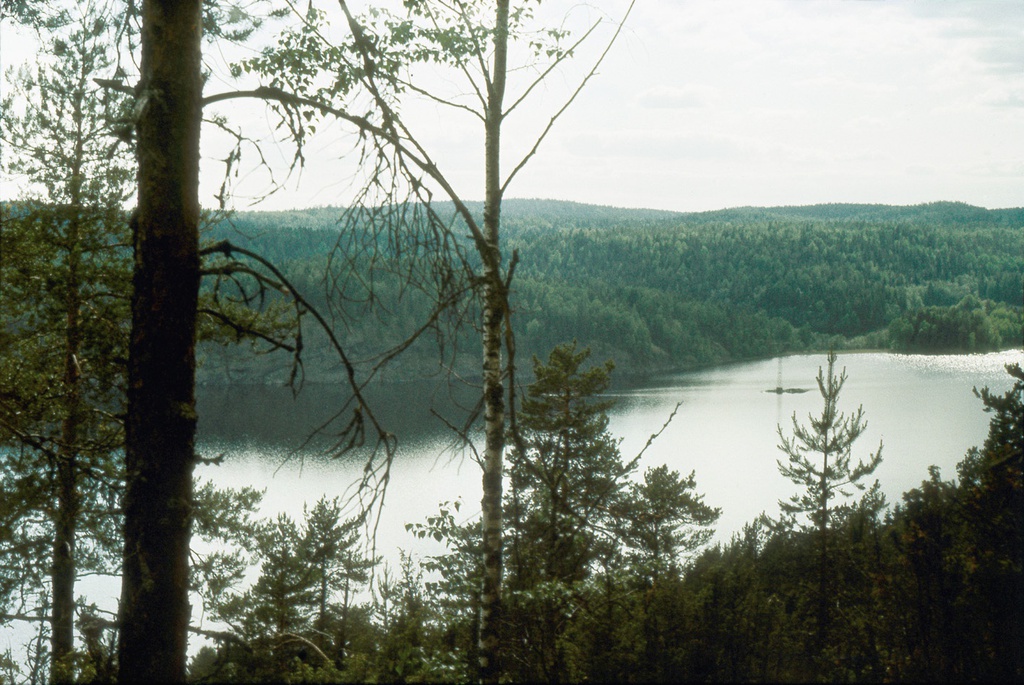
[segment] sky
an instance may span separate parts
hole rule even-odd
[[[1017,0],[884,1],[880,0],[639,0],[601,68],[546,137],[536,155],[511,183],[506,197],[546,198],[612,206],[701,211],[740,206],[801,205],[834,202],[909,204],[937,201],[960,201],[991,208],[1024,206],[1024,2]],[[326,123],[307,150],[304,169],[288,177],[279,191],[253,206],[271,185],[249,154],[235,182],[235,207],[277,209],[346,204],[360,178],[350,162],[353,134],[339,123]],[[464,199],[483,199],[483,143],[481,125],[471,117],[416,102],[404,110],[410,124]],[[610,36],[610,23],[578,54],[578,63],[558,71],[510,116],[503,135],[503,166],[506,172],[518,163]],[[551,18],[577,28],[604,16],[621,17],[627,0],[591,0],[586,4],[553,0],[544,6]],[[203,202],[210,204],[222,177],[225,140],[204,130]],[[217,110],[248,131],[266,130],[273,119],[261,109],[235,104]],[[281,182],[292,149],[261,133],[266,155]],[[230,87],[226,69],[215,64],[218,54],[208,52],[212,71],[207,93]],[[426,81],[457,96],[467,91],[450,75],[430,73]],[[3,64],[18,63],[19,43],[5,40]],[[532,72],[515,72],[507,102],[513,100]]]

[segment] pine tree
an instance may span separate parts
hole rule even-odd
[[[958,516],[965,524],[963,546],[966,557],[967,581],[973,605],[980,607],[976,614],[987,618],[976,638],[985,646],[980,650],[988,657],[979,663],[979,679],[1006,682],[1020,681],[1024,673],[1024,658],[1020,646],[1024,640],[1024,525],[1024,371],[1019,363],[1005,367],[1014,384],[1004,395],[997,395],[986,388],[977,393],[988,412],[992,413],[988,435],[981,449],[972,449],[958,466],[960,484]]]
[[[615,546],[613,514],[624,496],[627,476],[635,469],[635,462],[623,463],[617,440],[608,433],[608,411],[613,402],[593,399],[607,389],[613,362],[586,369],[581,368],[591,353],[573,343],[556,346],[545,363],[533,358],[535,380],[529,387],[519,418],[520,436],[514,436],[516,447],[510,457],[511,492],[505,508],[509,513],[510,553],[508,586],[511,591],[507,617],[516,634],[509,651],[526,649],[515,661],[523,665],[514,677],[563,681],[569,678],[564,636],[578,600],[577,595],[597,559]]]
[[[262,561],[259,578],[249,592],[252,607],[249,630],[251,635],[272,637],[287,633],[303,632],[310,625],[315,609],[318,581],[315,572],[301,552],[302,536],[298,526],[287,514],[279,514],[275,522],[258,534],[259,550]]]
[[[653,579],[679,570],[679,554],[693,551],[708,543],[714,531],[711,525],[719,518],[721,510],[703,503],[703,496],[695,493],[696,481],[694,471],[684,478],[676,471],[670,471],[666,464],[646,470],[642,483],[632,483],[626,503],[621,515],[622,537],[632,550],[638,571],[646,577]]]
[[[369,581],[369,572],[377,562],[358,552],[360,542],[358,518],[342,520],[338,498],[329,501],[323,496],[311,510],[305,511],[305,533],[303,544],[305,558],[314,578],[314,616],[312,624],[318,642],[324,651],[331,650],[325,639],[334,636],[333,649],[338,655],[338,661],[343,661],[349,639],[349,619],[354,595],[358,588]]]
[[[123,682],[185,681],[189,622],[189,551],[195,453],[195,342],[200,271],[199,238],[199,164],[203,82],[201,51],[203,17],[201,0],[142,1],[140,79],[135,134],[138,169],[138,203],[132,222],[134,250],[131,335],[129,340],[125,458],[127,476],[124,503],[124,556],[119,622],[119,679]]]
[[[606,531],[611,507],[623,494],[626,476],[635,468],[635,464],[624,464],[618,447],[619,441],[609,434],[607,411],[614,403],[592,399],[608,388],[612,362],[585,370],[580,369],[591,353],[588,349],[577,351],[576,342],[555,347],[545,364],[534,358],[535,381],[530,385],[519,416],[522,440],[510,458],[511,501],[509,505],[513,527],[512,556],[529,554],[534,558],[529,564],[513,559],[512,564],[522,572],[537,572],[543,580],[571,581],[584,579],[596,552],[597,538]]]
[[[23,573],[32,568],[50,568],[50,604],[52,676],[59,680],[70,677],[74,634],[76,576],[83,571],[102,572],[114,566],[120,470],[112,455],[121,443],[122,428],[116,416],[123,403],[130,255],[126,248],[128,227],[121,207],[131,191],[130,151],[110,136],[110,127],[126,113],[122,96],[100,91],[92,81],[113,67],[108,55],[110,26],[107,17],[89,4],[73,9],[59,9],[46,19],[39,60],[11,74],[12,87],[4,100],[0,131],[5,149],[4,173],[26,183],[23,198],[3,206],[0,233],[0,317],[5,321],[0,336],[0,450],[4,464],[2,482],[9,508],[0,513],[25,546],[3,545],[4,552],[21,551],[38,558],[0,564],[8,573],[17,568],[30,586],[36,582]],[[40,563],[42,540],[49,542],[49,563]],[[30,597],[42,589],[23,585]]]
[[[817,382],[824,404],[820,417],[809,416],[809,426],[801,425],[793,414],[793,438],[786,437],[779,425],[780,450],[786,454],[787,461],[778,460],[779,472],[804,489],[787,501],[780,501],[781,511],[790,516],[806,514],[810,524],[806,528],[817,532],[819,548],[818,594],[817,601],[817,646],[819,651],[826,646],[830,616],[828,596],[829,578],[829,553],[830,505],[839,496],[847,497],[851,493],[844,487],[852,486],[860,490],[866,489],[859,481],[873,472],[881,462],[882,446],[866,460],[851,464],[851,446],[863,433],[867,426],[861,406],[849,417],[838,411],[838,398],[847,378],[845,367],[838,377],[833,373],[837,355],[831,350],[827,356],[828,369],[826,374],[820,367]]]

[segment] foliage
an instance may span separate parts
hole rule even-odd
[[[680,554],[693,552],[705,546],[713,534],[711,526],[719,517],[721,509],[708,507],[703,501],[703,496],[695,494],[696,480],[694,471],[684,478],[676,471],[670,471],[666,464],[646,469],[642,483],[631,483],[629,496],[625,500],[622,510],[617,512],[618,524],[623,530],[620,534],[630,551],[631,562],[637,573],[646,574],[651,583],[680,571]]]
[[[846,374],[818,374],[825,412],[781,441],[791,460],[779,468],[806,489],[782,510],[807,515],[811,524],[800,529],[759,518],[727,544],[700,553],[719,514],[696,494],[695,478],[657,466],[632,481],[638,460],[623,461],[606,416],[610,364],[584,369],[590,351],[558,345],[543,364],[537,357],[508,465],[511,538],[500,630],[510,646],[504,678],[563,680],[1021,680],[1024,372],[1011,366],[1015,387],[1003,397],[978,392],[992,420],[989,438],[958,465],[959,482],[944,481],[936,468],[887,515],[877,484],[855,502],[829,504],[843,487],[872,473],[881,454],[853,466],[848,449],[863,429],[861,410],[845,420],[835,407]],[[513,303],[521,354],[538,353],[575,334],[634,369],[704,364],[823,345],[830,338],[888,331],[897,349],[988,350],[1020,339],[1021,212],[940,203],[910,208],[838,205],[678,215],[538,201],[503,203],[504,249],[520,254]],[[116,458],[122,444],[128,228],[122,209],[132,176],[124,147],[110,134],[130,116],[119,89],[96,91],[92,78],[114,67],[106,56],[107,21],[61,22],[48,14],[48,53],[14,80],[30,106],[25,111],[3,102],[4,173],[22,174],[33,183],[31,195],[0,207],[0,486],[0,609],[39,627],[22,668],[10,652],[0,657],[4,679],[114,679],[116,644],[112,623],[72,595],[81,649],[61,654],[46,641],[57,633],[57,569],[74,549],[74,574],[117,572],[124,477]],[[196,680],[298,682],[468,680],[478,675],[483,529],[479,520],[459,521],[457,502],[409,530],[446,544],[449,551],[420,562],[404,555],[397,573],[384,569],[364,601],[376,560],[361,554],[358,520],[344,520],[338,500],[321,499],[302,519],[256,520],[260,494],[250,489],[219,491],[208,484],[195,488],[189,586],[202,602],[204,616],[229,626],[195,657],[189,675]],[[265,51],[247,67],[273,74],[317,97],[347,99],[356,82],[388,84],[377,105],[392,105],[417,84],[406,66],[441,64],[465,71],[500,33],[475,13],[469,26],[430,11],[431,3],[409,2],[403,15],[374,8],[366,20],[376,39],[321,50],[316,9],[284,37],[283,52]],[[436,291],[461,292],[452,269],[403,274],[389,258],[411,247],[418,259],[451,237],[415,242],[440,226],[461,230],[481,208],[466,203],[458,218],[429,216],[409,243],[377,233],[343,260],[355,285],[331,291],[360,300],[344,320],[358,353],[399,346],[434,313]],[[337,219],[335,209],[240,217],[236,222],[305,291],[316,292],[326,265],[359,225],[406,213],[410,206],[398,204]],[[236,281],[209,286],[207,324],[240,337],[266,331],[265,341],[294,328],[280,316],[287,292],[259,290],[270,304],[264,316],[244,307],[252,299]],[[530,66],[560,62],[573,53],[562,30],[525,31],[534,3],[512,9],[509,29],[526,44]],[[260,21],[240,6],[204,3],[204,24],[211,35],[244,40]],[[457,243],[458,267],[471,272],[493,256]],[[382,106],[376,134],[409,143]],[[4,1],[3,8],[27,21],[43,21],[30,3]],[[821,631],[824,589],[806,580],[828,577],[829,631]],[[317,125],[305,111],[287,124],[303,135]],[[311,355],[326,366],[326,341],[312,336]],[[315,70],[331,66],[333,82]]]
[[[1020,291],[1024,270],[1024,237],[1019,210],[985,210],[944,203],[911,207],[828,205],[799,208],[753,208],[696,214],[627,210],[551,201],[505,200],[502,217],[510,248],[520,253],[513,298],[518,351],[524,355],[542,355],[567,338],[585,340],[597,355],[615,358],[620,372],[639,373],[668,368],[687,368],[803,350],[856,345],[902,349],[905,325],[930,307],[954,307],[966,298],[973,317],[985,316],[971,343],[971,326],[951,330],[942,348],[949,351],[983,350],[982,341],[1003,347],[1019,341]],[[245,212],[212,229],[211,237],[229,236],[276,259],[306,292],[319,292],[321,267],[344,227],[337,222],[345,210],[325,207],[291,212]],[[399,302],[397,285],[385,275],[376,280],[383,310],[372,315],[354,310],[348,320],[353,348],[372,356],[371,341],[398,340],[422,320],[427,303],[411,297]],[[401,365],[402,376],[424,375],[436,368],[436,353],[421,345]],[[470,370],[476,355],[456,359],[457,369]],[[307,341],[311,359],[320,344],[313,338]],[[466,333],[456,347],[466,349],[470,340]],[[246,368],[236,356],[231,358],[239,371]]]
[[[926,307],[905,313],[890,324],[888,330],[891,347],[903,352],[982,352],[1001,349],[1024,338],[1024,320],[1021,312],[1003,304],[997,304],[990,301],[982,302],[975,296],[971,295],[964,298],[956,305],[947,307],[935,306]]]
[[[0,508],[1,554],[0,609],[5,618],[41,618],[40,630],[49,633],[50,650],[45,655],[51,677],[64,680],[86,672],[91,666],[74,653],[76,581],[83,574],[114,574],[119,566],[122,469],[116,454],[124,434],[117,416],[123,407],[129,257],[124,250],[128,227],[121,205],[129,195],[131,172],[127,151],[110,138],[110,128],[126,111],[123,97],[100,93],[91,80],[111,67],[109,17],[90,5],[47,9],[48,26],[37,62],[8,72],[12,87],[4,96],[0,133],[4,145],[3,172],[24,182],[24,196],[0,207],[0,452],[4,506]]]
[[[659,673],[680,680],[731,681],[789,681],[842,680],[850,682],[968,680],[1011,682],[1022,677],[1019,640],[1024,615],[1021,604],[1021,447],[1019,426],[1024,419],[1024,376],[1016,365],[1010,367],[1016,385],[1003,397],[978,393],[993,416],[985,446],[970,450],[958,467],[960,482],[944,481],[935,467],[921,486],[904,494],[901,502],[888,512],[876,486],[868,489],[857,503],[835,509],[830,534],[830,600],[835,617],[824,644],[808,651],[808,642],[816,627],[816,584],[806,581],[815,574],[820,552],[816,535],[762,520],[749,525],[727,545],[708,549],[685,571],[683,585],[673,594],[683,620],[661,636],[670,645],[677,633],[686,639]]]
[[[510,490],[505,507],[509,523],[508,588],[511,594],[505,611],[512,662],[532,664],[514,671],[516,680],[564,680],[570,677],[566,635],[571,619],[581,605],[581,584],[590,576],[593,563],[609,549],[613,510],[625,493],[625,478],[635,467],[635,463],[623,463],[616,440],[607,432],[609,401],[593,401],[608,385],[613,363],[582,369],[590,350],[578,350],[575,342],[553,348],[546,363],[533,359],[535,381],[529,385],[518,418],[519,435],[513,435],[515,448],[509,457]]]
[[[587,354],[568,344],[540,363],[531,402],[522,408],[524,456],[535,459],[534,470],[519,475],[523,494],[513,528],[502,633],[515,645],[503,676],[512,679],[646,681],[983,680],[1011,682],[1020,678],[1019,639],[1021,632],[1021,423],[1024,419],[1024,373],[1011,366],[1016,385],[1004,397],[978,392],[993,417],[989,439],[959,464],[959,483],[943,481],[937,469],[889,511],[876,483],[857,499],[829,507],[828,563],[831,622],[821,645],[817,641],[821,544],[813,521],[807,531],[761,517],[725,543],[688,558],[717,514],[693,494],[693,479],[660,467],[648,469],[642,481],[624,480],[607,512],[595,505],[586,523],[570,516],[610,483],[596,474],[581,475],[565,462],[562,477],[598,490],[591,493],[552,491],[539,474],[553,475],[559,448],[579,438],[580,455],[590,455],[583,434],[597,453],[616,447],[603,430],[603,404],[585,393],[604,387],[608,367],[582,368]],[[481,571],[478,519],[460,522],[461,504],[445,503],[425,523],[406,526],[415,536],[443,541],[449,550],[417,564],[406,556],[397,574],[388,569],[377,581],[372,623],[362,623],[343,666],[319,664],[308,649],[276,664],[264,659],[261,679],[311,678],[449,681],[472,678],[478,575]],[[563,558],[549,559],[551,536],[527,534],[554,529],[555,511],[567,512],[559,530],[574,543],[557,549]],[[823,394],[837,396],[844,374],[821,370]],[[832,411],[832,426],[848,424]],[[520,458],[509,469],[527,469]],[[591,550],[575,557],[564,550]],[[563,498],[559,509],[546,498]]]
[[[988,435],[982,448],[970,451],[958,467],[961,515],[964,521],[965,589],[971,603],[978,607],[979,635],[992,659],[985,665],[986,677],[1006,681],[1020,678],[1024,670],[1024,661],[1019,646],[1024,638],[1024,547],[1021,542],[1024,531],[1024,393],[1024,372],[1018,364],[1006,367],[1014,382],[1013,387],[1001,398],[984,389],[979,394],[986,411],[993,414]]]
[[[534,382],[528,387],[517,422],[520,433],[509,460],[511,499],[507,507],[511,524],[512,570],[514,574],[537,573],[540,579],[569,582],[583,578],[598,551],[599,539],[607,535],[611,511],[623,494],[626,476],[635,468],[635,463],[623,463],[616,440],[607,431],[609,402],[591,399],[607,389],[612,362],[585,370],[580,367],[590,355],[589,350],[577,350],[576,342],[555,347],[545,363],[534,357]],[[516,558],[520,551],[529,557]]]
[[[802,426],[793,414],[793,438],[786,437],[779,425],[780,450],[786,454],[787,461],[778,460],[780,473],[804,489],[788,502],[779,502],[784,514],[807,514],[813,529],[828,528],[830,502],[840,495],[848,498],[849,492],[843,489],[851,485],[860,490],[865,488],[858,482],[873,472],[881,462],[881,447],[867,460],[851,465],[853,444],[868,426],[863,418],[863,407],[859,407],[854,414],[847,416],[838,410],[838,398],[847,378],[845,369],[836,377],[834,370],[837,354],[830,352],[827,359],[828,371],[819,368],[817,385],[825,404],[818,418],[809,415],[809,425]],[[820,465],[814,457],[808,455],[821,455]]]
[[[793,522],[796,515],[806,515],[811,525],[802,525],[805,531],[815,530],[819,554],[817,593],[817,624],[815,650],[822,654],[828,641],[828,632],[832,620],[831,599],[834,582],[834,554],[830,555],[829,540],[838,512],[832,503],[837,497],[849,497],[848,485],[861,490],[865,488],[859,481],[873,472],[881,462],[882,445],[868,460],[851,464],[853,444],[866,428],[862,407],[849,417],[838,410],[838,398],[847,378],[845,369],[836,377],[834,368],[837,355],[831,350],[827,356],[828,370],[819,369],[817,384],[824,403],[820,417],[809,416],[809,426],[800,425],[793,414],[793,438],[786,437],[779,426],[780,449],[787,456],[787,462],[778,461],[779,472],[803,489],[788,501],[780,501],[784,522]]]
[[[446,314],[460,328],[466,294],[477,309],[482,356],[482,417],[484,425],[482,522],[483,566],[479,629],[480,678],[487,682],[497,682],[502,645],[498,634],[502,597],[502,474],[504,466],[506,422],[504,378],[514,376],[514,334],[509,294],[517,257],[506,262],[501,216],[502,201],[513,178],[527,165],[557,120],[589,81],[620,33],[621,25],[613,31],[609,43],[535,136],[532,148],[503,171],[501,133],[505,122],[564,61],[571,58],[602,21],[572,40],[567,30],[535,20],[533,2],[406,2],[399,8],[373,6],[356,15],[345,0],[340,0],[338,22],[348,30],[334,43],[328,15],[310,3],[298,27],[280,34],[278,45],[239,65],[234,75],[251,71],[269,83],[254,92],[273,101],[288,131],[300,150],[315,119],[327,115],[354,127],[359,135],[359,166],[364,179],[355,204],[380,209],[381,221],[359,235],[385,236],[390,244],[411,244],[414,256],[406,284],[424,284],[432,309],[409,343],[428,328],[442,336],[438,321]],[[404,115],[406,104],[419,96],[448,109],[451,114],[468,116],[483,132],[484,206],[482,222],[472,213],[445,166],[435,163],[437,154]],[[451,222],[443,221],[430,202],[437,191],[451,201],[470,239],[460,242]],[[436,87],[421,84],[419,66],[440,66],[447,72]],[[371,258],[396,256],[401,247],[382,251],[376,245],[369,250]],[[349,282],[347,264],[331,273],[334,284]],[[523,63],[510,65],[510,53],[527,55]],[[332,296],[345,302],[344,288],[333,287]],[[335,254],[351,256],[340,239]],[[516,387],[512,379],[509,400],[514,402]],[[427,277],[421,282],[413,274],[422,271]],[[457,81],[454,92],[445,85]]]
[[[233,682],[292,680],[333,681],[347,669],[359,667],[352,653],[368,630],[366,609],[355,601],[358,592],[369,580],[369,570],[377,563],[359,553],[358,519],[342,519],[339,501],[322,498],[310,509],[306,507],[302,526],[283,513],[272,521],[256,521],[247,516],[238,519],[234,512],[249,510],[260,496],[250,490],[213,492],[203,489],[201,502],[211,498],[222,503],[232,500],[250,505],[218,509],[217,526],[199,529],[226,532],[240,546],[225,565],[222,551],[215,551],[206,558],[219,558],[221,573],[205,575],[219,580],[219,584],[206,583],[206,593],[201,592],[211,619],[228,624],[232,631],[222,635],[216,648],[211,648],[195,659],[190,668],[193,675]],[[259,575],[245,588],[243,574],[252,567],[252,560],[259,563]],[[202,565],[193,568],[203,572]]]

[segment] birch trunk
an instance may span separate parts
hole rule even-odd
[[[501,270],[500,229],[501,188],[500,169],[500,140],[507,59],[509,0],[498,0],[496,13],[492,80],[489,84],[485,125],[485,184],[484,231],[487,253],[483,255],[485,294],[483,314],[483,385],[485,413],[485,442],[482,484],[483,578],[480,609],[479,650],[480,679],[484,682],[497,682],[499,675],[502,563],[502,479],[505,433],[505,412],[501,354],[505,316],[507,304]]]

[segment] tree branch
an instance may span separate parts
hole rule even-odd
[[[502,185],[501,192],[504,193],[513,179],[518,173],[537,152],[541,144],[556,122],[574,101],[591,78],[596,75],[598,69],[616,41],[637,0],[632,0],[615,32],[598,59],[573,93],[563,105],[551,118],[531,149],[514,168]]]

